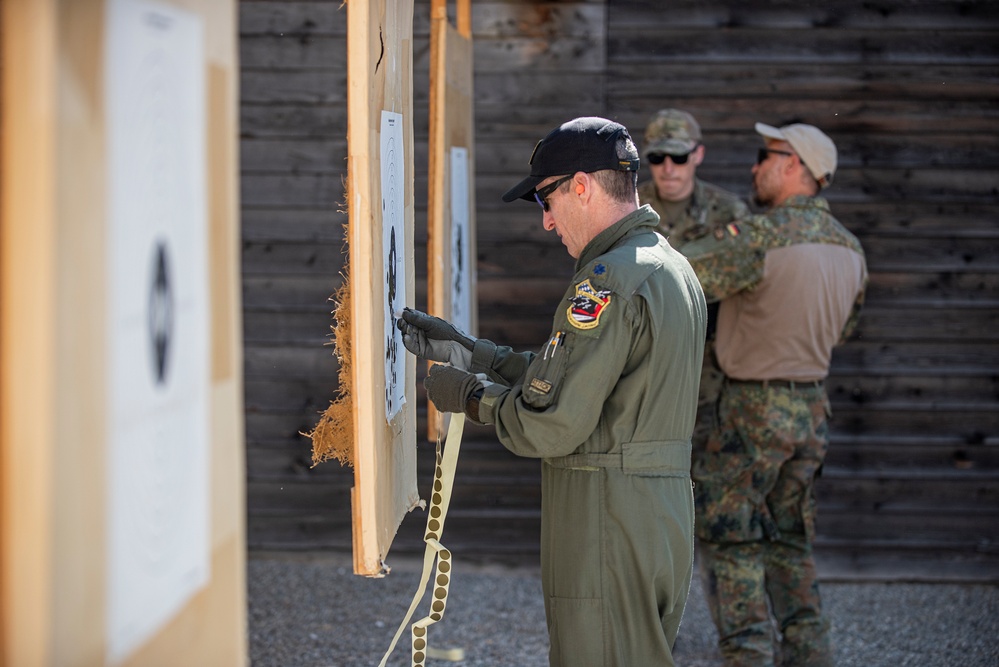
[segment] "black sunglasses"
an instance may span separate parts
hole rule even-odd
[[[769,154],[771,153],[789,156],[793,155],[795,153],[780,150],[764,148],[760,148],[758,151],[756,164],[761,164],[767,159]]]
[[[558,187],[573,177],[573,174],[571,174],[560,178],[539,190],[535,190],[534,195],[535,199],[545,212],[549,212],[550,208],[547,199],[550,195],[556,191]]]
[[[684,154],[677,155],[665,153],[651,153],[646,156],[649,163],[653,165],[658,165],[663,163],[667,157],[676,165],[683,165],[687,163],[693,151],[692,150]]]

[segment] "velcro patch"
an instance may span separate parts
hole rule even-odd
[[[552,383],[542,380],[538,378],[533,378],[530,383],[530,387],[536,391],[542,394],[546,394],[550,392],[552,388]]]
[[[611,292],[607,290],[598,290],[591,285],[589,278],[576,286],[576,296],[571,299],[571,304],[567,310],[567,318],[569,323],[576,328],[584,330],[595,329],[599,324],[599,319],[604,310],[611,300]]]

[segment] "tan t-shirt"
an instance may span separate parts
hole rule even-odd
[[[693,266],[709,301],[721,301],[715,347],[718,362],[728,378],[747,380],[818,380],[827,377],[832,348],[849,334],[857,322],[867,282],[867,272],[863,251],[858,240],[831,215],[827,202],[823,198],[795,196],[763,215],[730,226],[709,238],[702,239],[681,248]]]
[[[842,330],[850,315],[865,275],[863,256],[844,246],[825,243],[810,243],[774,248],[766,252],[763,277],[754,289],[741,291],[721,302],[715,349],[720,366],[729,378],[754,380],[777,379],[808,381],[824,379],[828,373],[832,349],[840,339]]]

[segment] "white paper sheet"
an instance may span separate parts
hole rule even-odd
[[[384,303],[385,321],[384,344],[385,397],[386,417],[390,422],[405,403],[405,382],[406,354],[402,342],[401,333],[395,325],[396,316],[406,306],[405,221],[405,205],[404,198],[406,182],[403,135],[403,118],[401,114],[383,110],[381,116],[380,150],[381,166],[382,220],[385,279],[385,296]]]
[[[110,0],[107,6],[105,71],[108,155],[108,272],[107,276],[109,392],[107,468],[107,635],[109,663],[118,664],[155,634],[208,581],[210,566],[209,511],[209,330],[207,252],[205,112],[203,34],[201,18],[172,6],[141,0]]]
[[[450,153],[451,231],[451,274],[450,278],[451,300],[451,322],[461,330],[472,334],[472,302],[470,269],[471,265],[470,203],[469,196],[468,150],[464,147],[451,147]]]

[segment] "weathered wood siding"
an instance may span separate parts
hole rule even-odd
[[[821,126],[838,144],[841,166],[827,195],[838,218],[862,239],[872,276],[867,306],[854,339],[836,352],[829,384],[834,410],[832,446],[820,486],[820,542],[825,552],[846,555],[858,570],[875,567],[867,550],[876,545],[882,561],[901,554],[952,554],[973,575],[997,577],[999,556],[999,108],[999,3],[886,0],[874,3],[639,1],[545,2],[473,0],[480,336],[531,349],[547,336],[552,304],[559,299],[573,266],[556,236],[544,233],[535,207],[500,202],[502,192],[524,175],[532,146],[555,124],[578,115],[605,115],[627,124],[638,139],[651,112],[668,105],[688,109],[701,121],[709,154],[698,175],[747,196],[749,169],[760,141],[751,128],[756,120],[776,125],[795,118]],[[335,391],[336,366],[328,343],[330,296],[343,266],[342,200],[346,128],[345,11],[338,2],[244,1],[240,3],[242,71],[243,255],[250,547],[349,547],[349,472],[327,465],[309,469],[309,443],[303,436]],[[485,429],[472,429],[459,472],[460,485],[448,524],[451,541],[471,550],[537,548],[537,463],[508,456]],[[424,272],[429,2],[417,1],[415,21],[417,272]],[[420,514],[402,525],[415,536],[424,517]],[[425,303],[421,281],[417,306]]]

